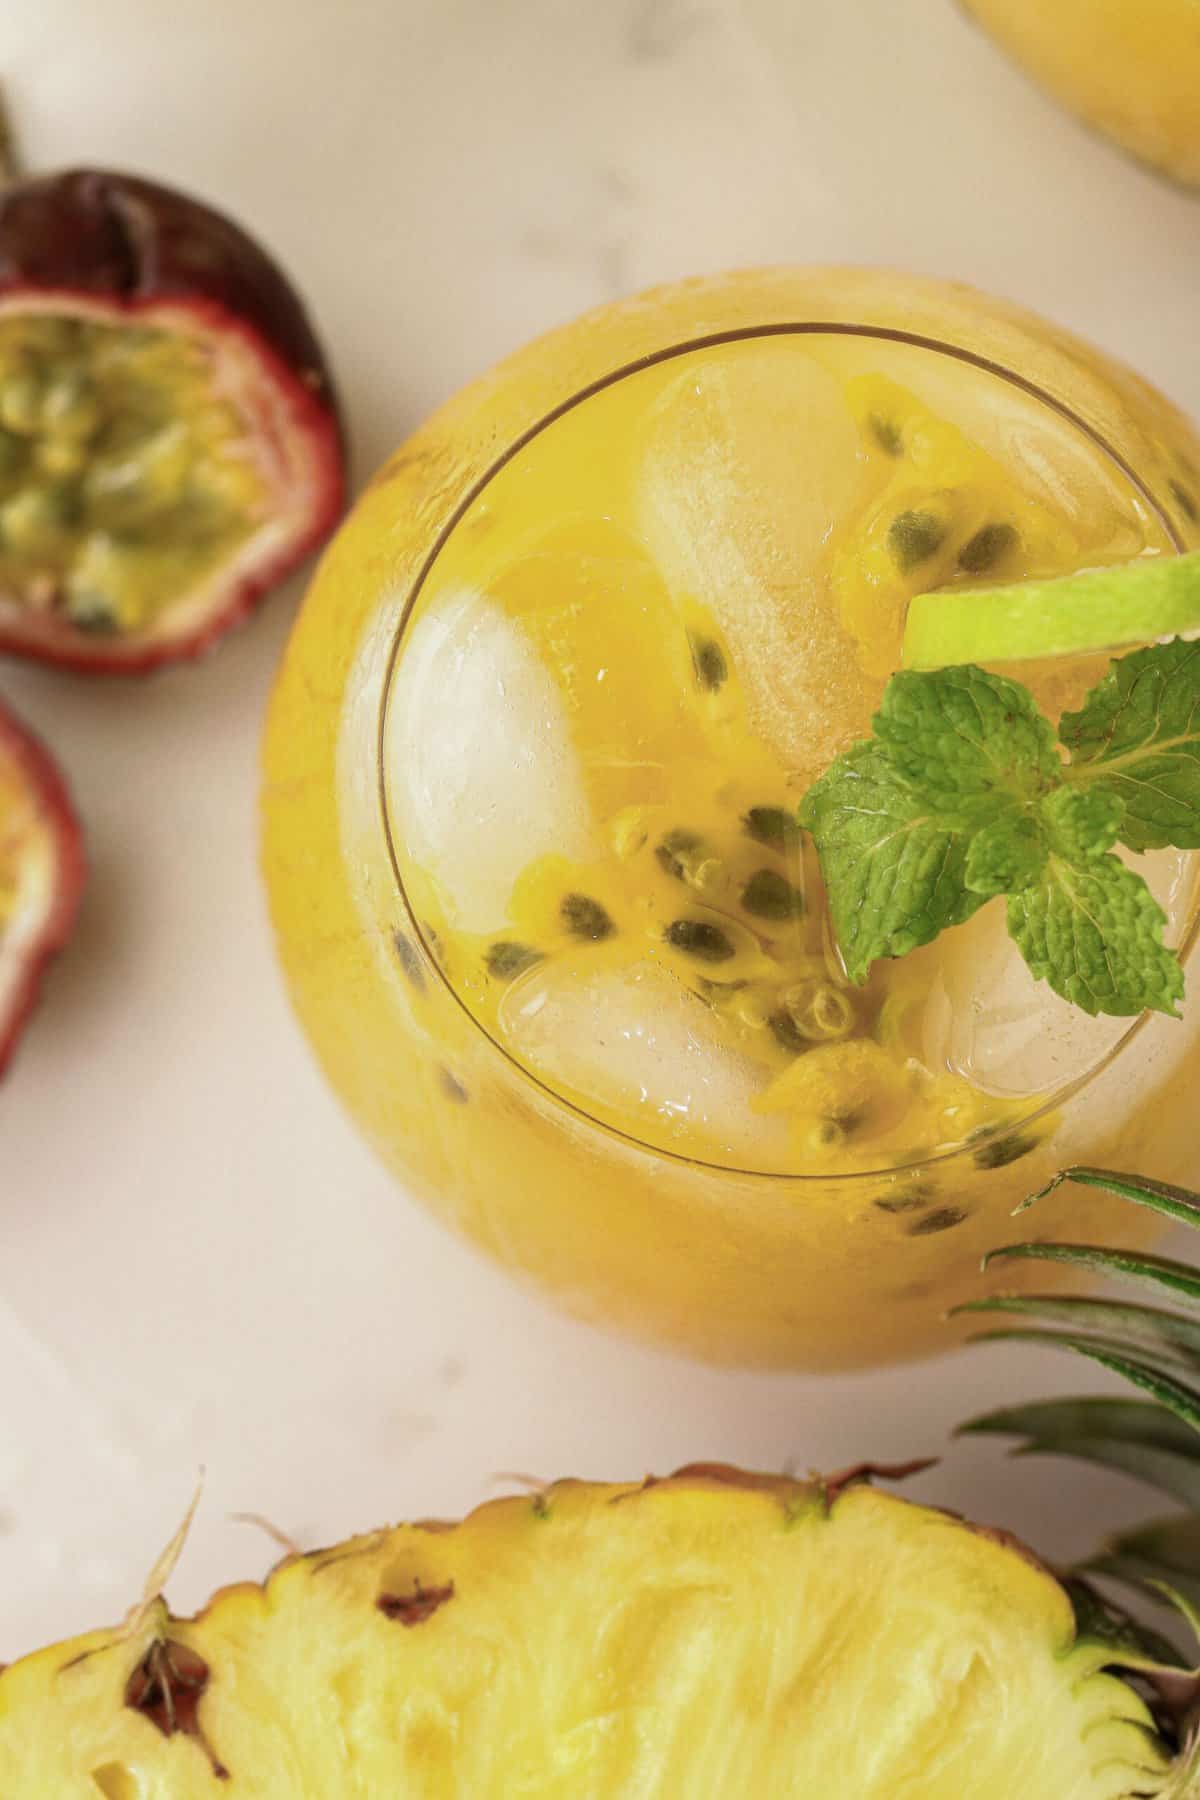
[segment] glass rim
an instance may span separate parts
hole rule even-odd
[[[387,652],[376,734],[377,799],[388,861],[409,926],[437,979],[473,1027],[525,1083],[531,1084],[551,1103],[593,1130],[649,1157],[751,1182],[832,1184],[858,1182],[913,1173],[974,1155],[987,1144],[1018,1136],[1064,1106],[1100,1077],[1142,1033],[1153,1015],[1139,1013],[1098,1061],[1030,1108],[953,1145],[876,1167],[816,1172],[745,1168],[734,1162],[719,1162],[648,1141],[600,1117],[547,1082],[507,1047],[480,1019],[445,972],[410,901],[392,830],[385,773],[387,728],[396,667],[408,623],[439,558],[459,525],[496,476],[542,433],[592,397],[652,367],[698,352],[738,342],[774,337],[815,336],[862,337],[902,344],[946,356],[1000,379],[1045,406],[1086,437],[1121,474],[1154,517],[1177,555],[1186,548],[1167,510],[1130,463],[1093,425],[1045,388],[1002,363],[942,339],[894,327],[847,321],[795,320],[733,327],[678,340],[625,362],[577,388],[517,434],[468,487],[441,524],[406,593]],[[1200,893],[1195,893],[1177,952],[1185,964],[1200,934]]]

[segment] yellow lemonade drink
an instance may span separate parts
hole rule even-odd
[[[333,1082],[391,1166],[444,1218],[577,1311],[721,1360],[834,1367],[917,1353],[947,1340],[943,1309],[979,1289],[979,1256],[1009,1235],[1011,1207],[1065,1162],[1102,1162],[1168,1178],[1188,1174],[1187,1094],[1200,1010],[1185,1003],[1183,1020],[1088,1017],[1035,980],[1008,939],[999,905],[852,983],[841,959],[799,802],[838,754],[870,733],[913,595],[1171,555],[1200,540],[1200,447],[1178,414],[1131,376],[1036,321],[965,290],[864,271],[767,271],[686,284],[594,314],[526,350],[443,409],[382,472],[327,555],[296,632],[273,704],[266,750],[265,864],[283,961],[297,1008]],[[1167,940],[1190,951],[1195,856],[1163,849],[1136,859],[1168,918]],[[1095,685],[1109,659],[1090,655],[1012,668],[1053,720]],[[1039,1233],[1129,1236],[1130,1221],[1100,1198],[1059,1190],[1039,1212]]]

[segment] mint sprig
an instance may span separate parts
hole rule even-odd
[[[1063,716],[1059,734],[1068,762],[1026,687],[972,665],[895,675],[888,685],[870,738],[841,755],[810,790],[799,812],[818,849],[833,924],[849,975],[861,984],[876,960],[905,954],[965,920],[992,897],[1006,895],[1009,930],[1033,973],[1086,1012],[1130,1016],[1150,1008],[1175,1016],[1184,989],[1180,963],[1162,941],[1166,917],[1141,877],[1114,854],[1112,846],[1200,848],[1200,645],[1177,640],[1117,660],[1080,710]]]

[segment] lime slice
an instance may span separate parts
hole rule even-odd
[[[969,663],[988,664],[1092,652],[1200,631],[1200,551],[1084,571],[1060,578],[1035,580],[999,587],[933,592],[915,596],[909,604],[902,646],[902,667],[914,669],[933,669]]]

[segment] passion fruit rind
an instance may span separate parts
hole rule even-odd
[[[0,703],[0,773],[13,777],[15,790],[29,797],[29,835],[40,834],[48,845],[51,858],[50,877],[42,905],[21,925],[0,913],[0,1079],[6,1072],[26,1023],[36,1003],[47,966],[71,938],[87,876],[82,828],[63,774],[41,742]],[[24,833],[19,822],[8,853],[19,864]],[[4,848],[4,818],[0,808],[0,848]]]
[[[155,330],[190,340],[237,369],[236,396],[247,448],[270,477],[271,503],[201,588],[165,595],[149,622],[124,631],[118,619],[72,618],[41,594],[33,605],[0,593],[0,650],[96,673],[138,672],[201,653],[241,619],[328,535],[344,507],[345,439],[329,366],[300,297],[280,267],[234,221],[189,196],[129,174],[84,169],[15,183],[0,195],[0,320],[33,313],[134,330]]]

